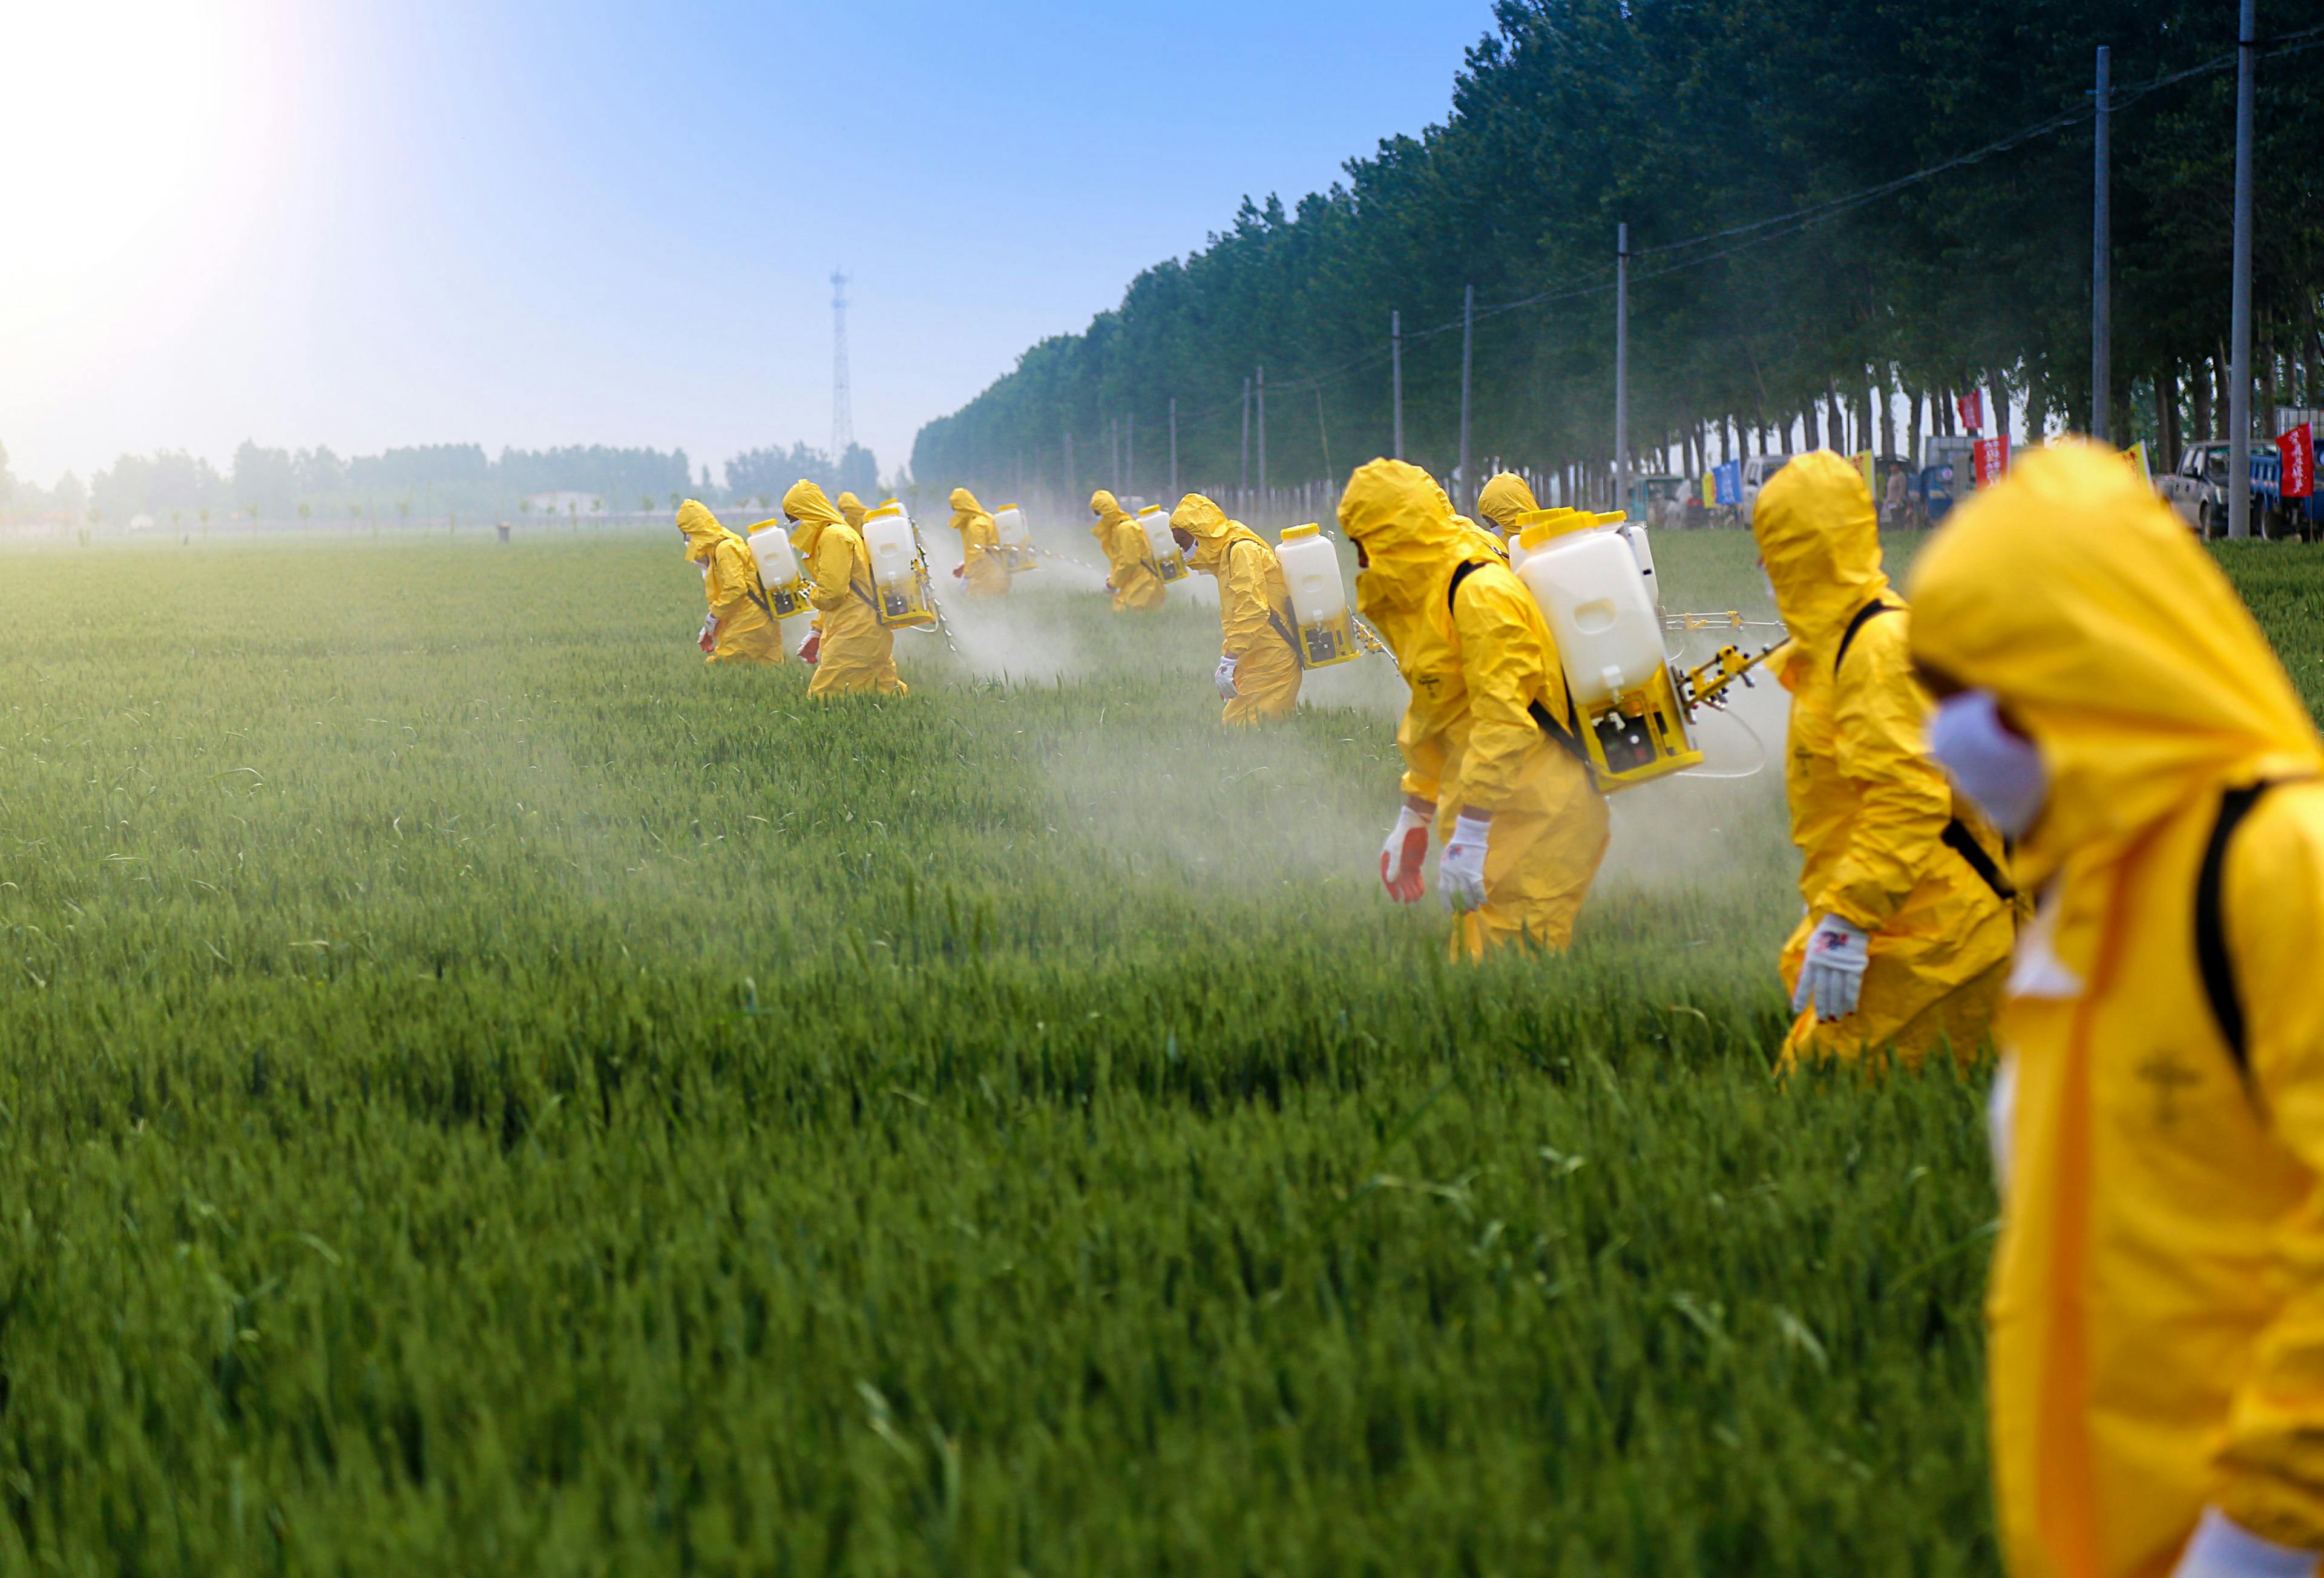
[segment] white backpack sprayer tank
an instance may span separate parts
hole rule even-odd
[[[1519,517],[1524,555],[1517,574],[1536,601],[1557,644],[1580,734],[1601,788],[1612,792],[1699,766],[1705,759],[1690,737],[1687,710],[1664,647],[1664,622],[1653,592],[1645,546],[1620,529],[1625,517],[1545,509]]]
[[[1348,610],[1339,555],[1333,544],[1322,537],[1319,527],[1313,523],[1288,528],[1281,533],[1277,553],[1288,592],[1296,628],[1295,645],[1302,668],[1314,669],[1349,660],[1360,655]]]
[[[1037,556],[1030,541],[1029,529],[1022,508],[1010,503],[995,512],[993,518],[1002,563],[1013,574],[1037,568]]]
[[[1170,510],[1159,505],[1144,508],[1137,517],[1137,523],[1144,534],[1159,579],[1166,584],[1185,579],[1188,573],[1183,556],[1170,528]]]
[[[780,520],[770,519],[752,528],[747,539],[770,612],[778,620],[804,611],[807,606],[800,564],[787,530]]]
[[[932,626],[937,621],[913,525],[899,506],[884,506],[866,517],[861,531],[871,561],[875,614],[881,625],[892,628]]]

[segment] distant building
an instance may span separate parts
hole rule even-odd
[[[530,512],[558,517],[580,516],[601,516],[606,513],[604,497],[598,494],[574,491],[550,491],[526,495],[522,502]]]

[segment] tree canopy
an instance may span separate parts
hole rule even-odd
[[[1942,6],[1848,0],[1500,0],[1493,30],[1468,52],[1447,121],[1347,163],[1344,180],[1293,206],[1249,200],[1202,250],[1148,268],[1083,333],[1044,340],[975,399],[918,434],[911,469],[922,482],[1084,483],[1113,424],[1158,436],[1138,449],[1150,483],[1174,398],[1182,479],[1240,477],[1244,379],[1266,370],[1271,481],[1325,477],[1391,445],[1389,313],[1401,313],[1406,455],[1448,475],[1458,447],[1463,289],[1476,290],[1471,451],[1550,470],[1611,462],[1615,226],[1629,225],[1632,445],[1702,463],[1711,453],[1818,441],[1904,452],[1899,412],[1945,424],[1955,392],[2004,387],[2033,422],[2088,426],[2094,46],[2113,47],[2115,428],[2170,441],[2183,420],[2209,429],[2224,376],[2232,184],[2235,6],[2209,0],[1962,0]],[[2319,162],[2324,98],[2314,87],[2324,0],[2267,0],[2260,68],[2255,365],[2265,386],[2317,390],[2324,237]]]

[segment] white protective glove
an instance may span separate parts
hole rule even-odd
[[[1399,815],[1386,841],[1381,857],[1381,878],[1389,895],[1398,903],[1416,903],[1424,893],[1422,871],[1434,815],[1416,811],[1408,803],[1400,808]]]
[[[1231,655],[1222,655],[1214,674],[1214,681],[1222,699],[1231,700],[1240,694],[1235,680],[1239,659]]]
[[[1812,999],[1819,1021],[1831,1022],[1847,1017],[1856,1013],[1863,977],[1868,963],[1868,932],[1837,915],[1826,914],[1818,921],[1807,941],[1798,981],[1791,1002],[1794,1014],[1803,1012]]]
[[[1477,819],[1463,812],[1456,820],[1453,833],[1441,853],[1438,872],[1438,889],[1447,907],[1459,914],[1482,907],[1486,901],[1485,867],[1490,822],[1489,818]]]
[[[2276,1545],[2247,1531],[2216,1509],[2208,1509],[2173,1570],[2173,1578],[2312,1578],[2319,1573],[2319,1552]]]

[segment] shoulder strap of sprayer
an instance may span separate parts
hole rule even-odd
[[[1537,699],[1528,703],[1528,714],[1548,738],[1580,764],[1596,786],[1596,769],[1586,747],[1573,729],[1562,720]],[[1448,616],[1452,615],[1457,592],[1471,574],[1485,567],[1483,560],[1464,562],[1454,569],[1448,585],[1446,601]],[[1561,663],[1558,677],[1568,718],[1575,711]]]
[[[1272,603],[1268,602],[1266,609],[1267,619],[1275,631],[1284,641],[1302,668],[1305,666],[1302,646],[1289,625]],[[1247,546],[1264,547],[1264,544],[1252,538],[1240,538],[1229,546],[1223,557],[1230,558],[1236,548]],[[1220,579],[1222,585],[1225,578],[1222,573]]]
[[[2193,925],[2195,953],[2210,1011],[2240,1074],[2249,1079],[2247,1026],[2224,930],[2223,891],[2226,862],[2233,836],[2244,820],[2274,784],[2265,781],[2225,791],[2206,848],[2195,891]]]
[[[1958,855],[2004,904],[2014,904],[2019,893],[2001,867],[1983,848],[1967,824],[1956,818],[1950,820],[1941,833],[1941,842]],[[1897,605],[1875,599],[1858,610],[1843,631],[1834,659],[1833,673],[1835,679],[1856,636],[1872,619],[1885,613],[1902,611]]]
[[[1835,654],[1832,671],[1835,678],[1853,641],[1863,627],[1875,618],[1885,613],[1901,611],[1896,605],[1876,600],[1858,610],[1843,631]]]

